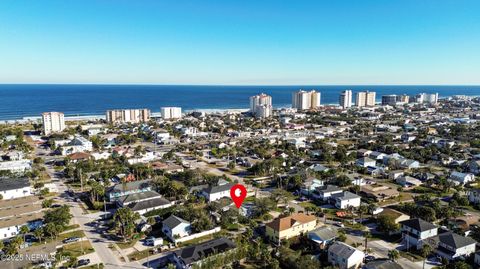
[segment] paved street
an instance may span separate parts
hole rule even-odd
[[[111,250],[108,246],[113,242],[102,237],[103,231],[94,225],[91,224],[99,219],[103,212],[99,212],[90,214],[85,214],[79,203],[73,201],[71,197],[67,193],[67,188],[51,164],[46,165],[46,170],[55,184],[59,192],[59,196],[57,199],[63,204],[69,205],[71,209],[70,211],[72,215],[72,224],[80,224],[80,229],[84,231],[87,238],[95,250],[95,253],[89,254],[87,258],[90,258],[92,264],[103,262],[106,268],[117,268],[121,267],[130,268],[146,268],[138,263],[129,263],[128,266],[120,260],[119,255]]]
[[[401,246],[400,244],[396,244],[387,242],[382,240],[373,240],[368,242],[368,248],[371,252],[368,254],[378,258],[388,258],[388,252],[391,250],[396,249],[398,250]],[[410,269],[419,269],[423,267],[423,262],[413,262],[405,258],[401,257],[397,261],[403,268]],[[359,235],[349,234],[347,232],[347,238],[350,242],[360,244],[363,246],[357,249],[364,251],[365,238]],[[425,263],[425,268],[431,268],[434,266]]]

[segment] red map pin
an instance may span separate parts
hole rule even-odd
[[[244,186],[240,184],[235,184],[230,190],[230,195],[235,204],[237,208],[241,208],[240,207],[242,204],[247,195],[247,191],[245,187]]]

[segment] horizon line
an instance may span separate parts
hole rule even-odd
[[[456,86],[460,86],[479,87],[480,84],[187,84],[153,83],[0,83],[0,86],[11,85],[72,85],[79,86],[83,85],[96,86],[94,85],[103,86],[205,86],[220,87],[224,86],[237,87],[255,87],[268,86],[273,87],[292,86],[307,87],[330,86],[393,86],[438,86],[443,87]]]

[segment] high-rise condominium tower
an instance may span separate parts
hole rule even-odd
[[[397,103],[397,95],[383,95],[382,98],[382,105],[384,106],[388,105],[391,106],[395,106]]]
[[[182,117],[181,107],[161,107],[161,115],[163,119],[178,119]]]
[[[357,107],[374,106],[375,106],[375,102],[376,94],[375,92],[364,91],[356,93],[356,97],[355,104]]]
[[[339,105],[344,109],[349,108],[352,106],[352,91],[350,90],[344,90],[340,95],[339,101]]]
[[[310,91],[298,90],[300,91],[294,92],[292,94],[292,107],[301,110],[313,109],[318,107],[320,106],[321,98],[321,93],[314,90]]]
[[[429,94],[427,93],[420,93],[415,96],[415,101],[418,103],[422,103],[437,104],[438,100],[438,93]]]
[[[106,118],[107,122],[114,123],[134,123],[145,122],[149,121],[150,117],[150,110],[148,109],[121,109],[117,110],[110,110],[106,111]]]
[[[255,117],[259,118],[263,118],[268,117],[272,115],[272,97],[266,94],[262,93],[261,94],[253,96],[250,97],[250,111]]]
[[[43,112],[42,115],[43,127],[43,131],[45,135],[50,135],[51,133],[60,132],[64,130],[65,128],[64,113],[58,112]]]

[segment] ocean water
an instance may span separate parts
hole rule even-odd
[[[291,105],[292,92],[301,89],[309,90],[314,89],[321,92],[321,104],[337,104],[340,92],[347,89],[353,90],[353,92],[367,90],[376,92],[377,101],[381,101],[381,96],[387,94],[405,94],[412,95],[423,92],[430,93],[438,92],[441,98],[457,94],[471,95],[475,96],[480,95],[480,86],[349,86],[245,86],[209,86],[167,85],[43,85],[32,84],[24,85],[19,84],[11,85],[3,83],[0,87],[0,120],[20,119],[24,117],[38,117],[43,111],[57,111],[64,112],[66,116],[103,115],[107,109],[130,108],[148,108],[157,113],[162,106],[180,106],[183,110],[208,109],[231,109],[249,108],[249,97],[263,92],[272,96],[274,107],[287,107]]]

